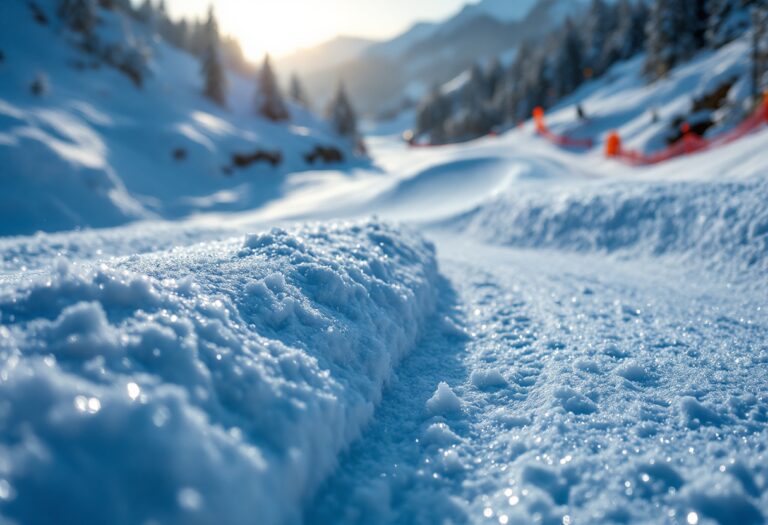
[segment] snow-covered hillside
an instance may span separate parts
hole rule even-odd
[[[728,131],[744,117],[749,67],[749,44],[742,38],[716,51],[705,51],[652,84],[642,75],[642,56],[615,66],[600,78],[584,84],[544,116],[552,132],[596,141],[592,149],[565,149],[536,134],[532,123],[464,144],[412,148],[401,141],[398,127],[380,128],[367,139],[375,165],[318,173],[285,162],[284,177],[269,198],[246,197],[239,212],[225,209],[176,220],[153,219],[113,228],[0,238],[0,522],[31,524],[63,523],[548,524],[760,525],[768,520],[768,207],[768,123],[737,141],[655,165],[637,166],[604,156],[606,134],[616,129],[629,149],[650,152],[664,146],[665,136],[690,116],[711,118],[710,137]],[[187,187],[158,137],[177,132],[220,153],[246,130],[297,150],[324,133],[307,115],[309,130],[266,124],[245,112],[217,110],[198,98],[194,63],[155,42],[155,64],[185,64],[190,89],[170,88],[170,108],[142,105],[143,96],[163,93],[162,70],[139,92],[113,87],[126,79],[106,67],[92,73],[95,87],[75,82],[83,73],[65,68],[51,72],[52,91],[42,103],[25,92],[36,63],[26,65],[14,98],[2,102],[3,128],[0,167],[19,165],[25,153],[113,167],[112,191],[145,212],[170,214],[169,208],[153,208],[134,184],[155,184],[166,196]],[[134,183],[118,169],[129,155],[121,143],[150,149]],[[204,174],[192,152],[189,191],[198,192]],[[160,120],[191,126],[170,131],[147,126],[153,110]],[[235,180],[273,175],[255,170],[234,175],[226,189],[240,196]],[[693,111],[701,98],[717,98],[717,109]],[[60,46],[51,56],[79,56],[70,46]],[[39,38],[53,38],[52,27],[39,27]],[[85,107],[76,86],[96,101]],[[15,188],[1,171],[0,189]],[[12,46],[2,67],[11,72]],[[23,205],[38,201],[16,192]],[[63,115],[87,123],[75,128]],[[3,94],[13,85],[0,76]],[[104,145],[86,138],[97,132]],[[579,122],[577,106],[589,117]]]
[[[35,12],[27,2],[13,0],[0,4],[0,48],[4,55],[0,67],[0,209],[0,234],[27,233],[91,226],[108,226],[151,217],[176,217],[202,211],[246,209],[280,196],[285,174],[311,168],[302,157],[319,145],[337,147],[353,160],[350,148],[321,122],[299,107],[291,107],[291,122],[275,124],[255,115],[255,81],[230,74],[227,110],[203,99],[199,60],[158,40],[145,26],[116,11],[100,10],[99,35],[107,42],[132,45],[150,55],[149,72],[140,88],[129,77],[78,47],[78,36],[65,30],[55,13],[56,1],[37,2]],[[234,166],[233,155],[250,155],[258,150],[283,156],[277,169],[268,162],[259,162],[243,170]],[[31,94],[30,86],[42,74],[48,87],[39,97]]]

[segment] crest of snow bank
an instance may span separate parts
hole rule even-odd
[[[489,240],[516,246],[566,249],[583,252],[603,252],[639,255],[678,255],[690,260],[703,261],[713,269],[735,273],[768,270],[768,208],[764,205],[768,198],[768,181],[763,177],[753,177],[742,181],[708,181],[598,184],[569,188],[560,196],[548,191],[526,194],[508,192],[454,220],[455,226]]]
[[[370,416],[395,363],[413,346],[434,306],[437,272],[433,247],[413,234],[373,223],[307,227],[290,232],[281,230],[159,254],[128,258],[116,268],[83,268],[60,261],[52,271],[34,277],[22,285],[0,289],[0,506],[0,514],[23,523],[47,523],[53,507],[62,523],[281,523],[296,519],[303,501],[334,467],[337,454],[356,437]]]

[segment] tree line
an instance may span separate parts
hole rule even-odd
[[[579,88],[583,83],[603,75],[616,63],[645,52],[643,71],[650,81],[665,77],[677,65],[686,61],[703,49],[720,47],[744,34],[752,25],[751,16],[752,10],[765,8],[768,0],[622,0],[609,3],[604,0],[593,0],[588,10],[579,17],[566,19],[562,25],[540,39],[524,41],[518,48],[514,59],[507,68],[496,59],[485,67],[475,64],[465,74],[465,79],[460,88],[450,92],[436,85],[417,107],[415,134],[437,144],[466,140],[485,135],[498,126],[515,124],[528,118],[535,107],[550,107]]]
[[[227,105],[228,70],[243,76],[256,76],[254,112],[276,123],[291,120],[289,108],[269,56],[265,56],[261,67],[255,67],[247,61],[237,39],[222,34],[212,5],[206,19],[189,21],[184,18],[173,20],[168,14],[164,0],[145,0],[135,8],[129,0],[58,0],[58,15],[69,29],[80,36],[82,47],[128,73],[140,88],[148,71],[147,64],[150,58],[147,48],[139,43],[104,43],[95,30],[99,22],[98,8],[121,11],[147,26],[151,32],[158,35],[170,44],[195,56],[200,60],[204,96],[224,109]],[[357,116],[342,82],[325,113],[332,127],[340,135],[353,141],[359,141]],[[307,109],[311,109],[310,100],[296,74],[291,77],[287,94],[292,102]]]

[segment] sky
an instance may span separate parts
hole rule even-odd
[[[308,47],[340,35],[382,39],[396,35],[417,21],[442,19],[459,10],[466,0],[211,0],[166,0],[168,10],[173,17],[184,16],[202,16],[210,3],[214,4],[223,32],[238,37],[248,58],[257,59],[267,52],[279,57],[301,48]]]

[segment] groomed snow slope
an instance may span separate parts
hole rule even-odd
[[[22,273],[0,289],[0,427],[0,513],[19,523],[48,523],[54,508],[57,522],[66,523],[285,523],[296,519],[303,501],[335,466],[337,454],[358,435],[371,416],[394,367],[413,347],[435,307],[437,272],[433,247],[412,233],[372,223],[309,226],[199,244],[184,249],[119,259],[110,265],[71,264],[61,257],[52,269],[24,278]]]

